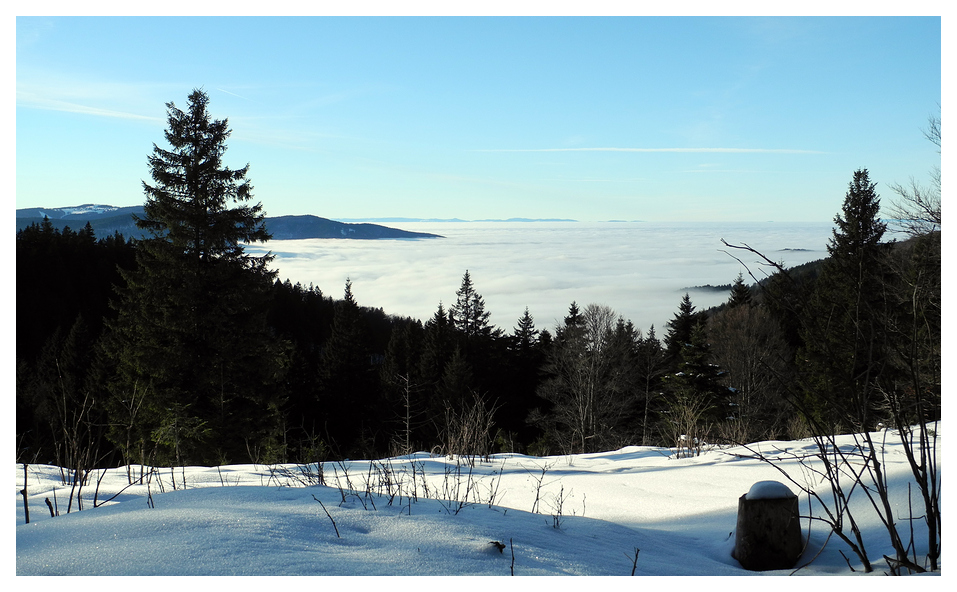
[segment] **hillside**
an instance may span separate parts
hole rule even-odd
[[[25,208],[16,210],[17,231],[35,223],[41,223],[46,216],[55,228],[61,230],[67,226],[77,231],[89,222],[96,235],[100,237],[119,233],[126,237],[142,238],[143,232],[135,226],[133,215],[143,215],[143,206],[118,207],[96,204],[84,204],[59,208]],[[443,238],[436,234],[408,231],[370,223],[354,224],[336,221],[312,215],[292,215],[265,218],[266,227],[276,240],[305,239],[356,239],[365,240]]]
[[[83,491],[83,511],[70,506],[70,486],[63,484],[58,466],[16,465],[16,509],[16,575],[494,576],[625,575],[653,576],[882,575],[890,572],[884,556],[893,556],[886,529],[864,495],[855,495],[850,507],[876,571],[866,575],[857,556],[827,526],[828,485],[812,478],[807,466],[820,470],[812,440],[763,442],[746,446],[712,447],[695,457],[680,457],[674,448],[632,446],[598,454],[540,457],[501,453],[485,458],[439,456],[422,453],[373,461],[362,460],[294,465],[243,465],[158,469],[131,485],[125,467],[97,471]],[[806,547],[794,570],[748,572],[733,558],[739,498],[760,481],[779,481],[800,497],[802,534]],[[907,488],[916,489],[897,435],[881,431],[872,436],[879,443],[893,511],[902,521],[921,512]],[[926,526],[915,519],[913,539],[919,563],[927,551]],[[851,435],[836,437],[842,450],[854,450],[860,441]],[[52,518],[44,500],[55,501],[59,516]],[[820,500],[809,501],[808,490],[820,491]],[[29,525],[27,521],[23,497],[28,499]],[[933,448],[940,455],[940,438]]]

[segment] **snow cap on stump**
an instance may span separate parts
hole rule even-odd
[[[745,497],[750,500],[765,499],[782,499],[795,497],[795,494],[785,485],[777,481],[761,481],[754,483]]]
[[[740,497],[733,555],[746,569],[757,571],[787,569],[794,566],[802,551],[802,545],[797,496],[785,485],[776,481],[762,481],[754,484],[748,492]]]

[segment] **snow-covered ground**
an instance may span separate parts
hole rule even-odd
[[[82,490],[83,511],[67,510],[70,494],[57,467],[31,464],[26,470],[30,524],[25,524],[23,465],[16,465],[16,571],[18,575],[405,575],[506,576],[585,575],[639,576],[741,575],[863,575],[859,559],[819,521],[801,520],[807,547],[795,570],[756,572],[744,570],[732,556],[738,500],[758,481],[780,481],[796,493],[800,489],[777,470],[784,469],[802,485],[813,475],[794,458],[815,448],[810,440],[707,450],[697,457],[675,458],[674,449],[633,446],[606,453],[541,458],[509,454],[483,459],[446,458],[422,454],[379,460],[322,464],[323,485],[318,485],[317,465],[191,467],[159,470],[141,484],[130,485],[125,467],[99,473]],[[877,576],[889,571],[882,555],[893,555],[886,531],[859,488],[851,498],[854,517],[860,526]],[[910,473],[893,432],[882,452],[897,520],[907,517]],[[926,554],[925,529],[915,520],[917,556]],[[808,513],[807,495],[799,496],[802,516]],[[840,438],[841,447],[853,445],[852,437]],[[915,517],[923,514],[914,492]],[[60,512],[52,519],[46,499]],[[820,492],[828,491],[825,484],[813,482]],[[812,503],[811,514],[821,515],[821,509]],[[758,450],[768,461],[753,458]]]

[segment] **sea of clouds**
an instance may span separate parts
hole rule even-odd
[[[428,320],[442,301],[446,309],[454,303],[466,269],[477,291],[483,296],[492,324],[510,333],[527,306],[539,329],[553,330],[574,300],[581,308],[590,303],[605,304],[646,332],[651,325],[662,338],[686,290],[699,311],[727,300],[727,291],[689,290],[694,286],[731,284],[740,272],[749,284],[753,281],[739,259],[760,279],[770,272],[753,254],[724,247],[721,238],[732,244],[747,244],[788,267],[824,258],[833,226],[831,222],[704,223],[600,222],[458,222],[390,224],[403,229],[441,234],[444,238],[412,240],[367,240],[317,239],[270,241],[264,247],[249,248],[252,255],[270,250],[276,257],[273,264],[281,279],[319,287],[325,295],[341,299],[346,280],[351,278],[353,294],[359,305],[382,308],[386,313]]]

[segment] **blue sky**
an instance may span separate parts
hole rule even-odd
[[[941,101],[941,21],[940,17],[787,17],[347,18],[211,17],[207,18],[17,17],[16,22],[16,208],[97,203],[131,205],[143,202],[141,180],[148,179],[146,160],[154,141],[162,146],[168,100],[183,108],[191,88],[202,87],[209,95],[213,117],[228,118],[233,132],[224,161],[234,168],[248,163],[256,197],[270,216],[307,213],[332,218],[392,217],[489,218],[528,217],[610,220],[827,221],[838,212],[854,170],[866,166],[886,203],[893,197],[886,184],[925,178],[941,156],[921,132]]]

